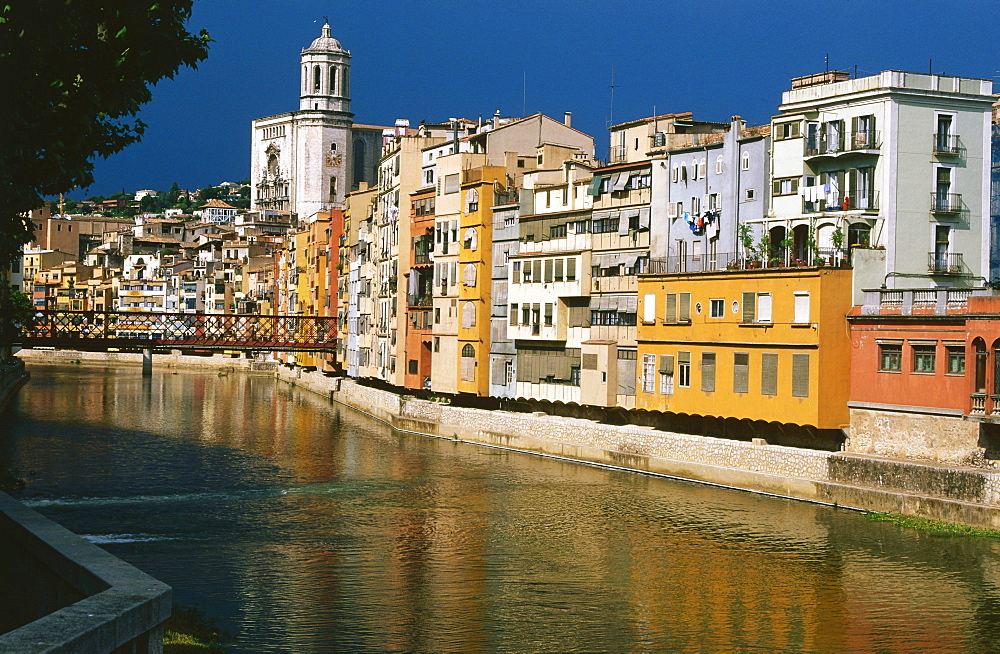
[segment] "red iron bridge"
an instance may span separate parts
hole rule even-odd
[[[25,347],[50,347],[83,350],[102,350],[108,348],[229,350],[260,351],[320,351],[336,349],[337,317],[275,315],[176,313],[44,310],[35,313],[30,324],[23,326],[13,343]]]

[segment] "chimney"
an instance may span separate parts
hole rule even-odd
[[[568,111],[567,111],[565,112],[564,113],[564,125],[568,127],[572,127],[572,113]]]
[[[370,184],[366,181],[360,181],[359,183],[358,190],[362,192],[367,191]]]
[[[410,124],[408,119],[403,118],[395,119],[395,136],[404,136],[407,134],[408,130]]]
[[[493,129],[499,128],[500,122],[500,111],[498,108],[493,115],[492,124]]]

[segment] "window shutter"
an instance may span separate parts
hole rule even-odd
[[[679,305],[678,309],[679,313],[678,320],[681,322],[691,322],[691,293],[679,293]]]
[[[542,259],[537,259],[532,262],[532,282],[538,283],[542,282]]]
[[[808,293],[797,293],[794,297],[794,315],[793,322],[798,324],[809,323],[810,321],[810,297]]]
[[[796,397],[809,397],[809,353],[797,353],[792,355],[792,395]]]
[[[772,298],[770,294],[759,294],[757,298],[757,322],[766,323],[772,322]]]
[[[753,323],[755,319],[756,294],[752,292],[744,292],[742,295],[742,323]]]
[[[876,115],[869,115],[869,130],[868,143],[875,146],[878,142],[876,138]]]
[[[797,194],[800,182],[800,178],[792,178],[791,181],[791,194]]]
[[[643,322],[647,323],[651,323],[655,322],[655,294],[650,293],[648,294],[644,294],[643,299]]]
[[[674,375],[674,355],[660,355],[659,360],[659,373],[667,375]]]
[[[801,123],[798,121],[791,123],[791,138],[797,138],[801,136]]]
[[[852,138],[852,143],[856,142],[854,134],[857,134],[859,127],[859,117],[856,116],[852,118],[851,129]]]
[[[858,180],[858,171],[855,169],[851,169],[848,174],[848,196],[851,200],[855,200],[857,196]]]
[[[781,182],[778,178],[772,181],[772,195],[776,196],[781,195]]]
[[[778,354],[774,353],[762,353],[762,362],[761,395],[777,395],[777,380]]]
[[[553,259],[546,259],[544,262],[544,276],[545,283],[549,283],[553,282],[554,277],[553,276]]]
[[[510,305],[509,320],[509,326],[516,326],[518,317],[518,304],[515,303]]]
[[[560,258],[555,259],[555,270],[554,275],[555,281],[563,281],[564,277],[563,273],[564,271],[564,259]]]
[[[716,363],[716,356],[714,352],[703,352],[701,362],[701,390],[705,392],[715,392]]]
[[[584,353],[582,356],[582,370],[598,370],[598,354],[594,353]]]
[[[733,389],[734,393],[749,393],[749,353],[734,353],[734,366]]]
[[[497,358],[491,362],[491,384],[498,386],[502,386],[505,385],[505,368],[506,360]]]
[[[665,314],[664,323],[673,323],[677,322],[677,294],[670,293],[665,295]]]

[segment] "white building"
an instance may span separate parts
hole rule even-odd
[[[344,197],[362,181],[373,185],[381,147],[382,127],[354,124],[350,106],[350,55],[332,35],[329,24],[324,24],[321,35],[300,53],[300,105],[299,110],[252,120],[251,187],[251,208],[294,212],[306,223],[318,212],[342,207]]]
[[[848,79],[847,73],[835,71],[792,79],[792,89],[783,93],[780,114],[772,119],[771,215],[763,219],[773,248],[781,241],[799,243],[813,235],[820,254],[853,255],[856,294],[861,287],[977,286],[988,273],[990,234],[988,227],[991,108],[991,81],[930,74],[889,71],[858,79]]]

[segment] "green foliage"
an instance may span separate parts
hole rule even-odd
[[[832,233],[831,238],[833,244],[835,248],[838,252],[843,249],[844,241],[844,233],[841,227],[838,225]]]
[[[203,611],[195,607],[175,605],[170,616],[164,625],[164,647],[163,651],[167,654],[180,654],[191,652],[216,654],[226,652],[221,643],[224,639],[228,639],[229,635],[223,632],[215,625],[214,621],[208,618]]]
[[[8,285],[7,289],[11,320],[15,326],[19,328],[27,324],[31,320],[34,313],[34,308],[30,298],[24,293],[9,286]]]
[[[93,157],[108,157],[141,138],[145,125],[136,117],[141,105],[151,100],[151,85],[166,77],[173,77],[182,66],[194,66],[206,57],[210,40],[207,33],[191,34],[186,27],[193,0],[168,0],[152,3],[118,0],[105,1],[25,0],[0,6],[0,79],[4,80],[5,93],[0,93],[0,179],[0,269],[8,266],[32,235],[32,224],[23,214],[42,205],[42,197],[93,184]]]
[[[975,527],[968,525],[952,523],[919,517],[888,513],[870,512],[864,512],[867,520],[879,522],[888,522],[901,527],[914,529],[940,535],[950,535],[973,536],[993,538],[1000,538],[1000,530]]]
[[[218,187],[208,186],[199,190],[198,195],[198,200],[205,201],[212,199],[218,199],[222,194],[222,190]]]

